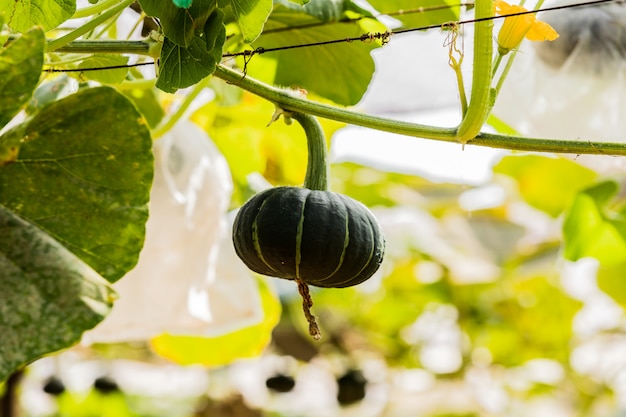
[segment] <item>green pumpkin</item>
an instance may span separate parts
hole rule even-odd
[[[380,266],[383,258],[385,243],[380,226],[370,211],[362,204],[342,194],[296,187],[275,187],[262,192],[251,198],[240,210],[235,219],[233,229],[233,241],[237,254],[250,269],[264,275],[293,280],[299,280],[313,286],[339,288],[356,285],[370,278]]]

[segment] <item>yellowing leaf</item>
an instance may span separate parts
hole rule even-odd
[[[193,116],[193,120],[207,131],[228,161],[235,181],[240,184],[247,184],[247,175],[257,172],[262,174],[271,182],[277,184],[298,185],[303,183],[307,161],[307,149],[305,135],[302,129],[295,123],[288,125],[281,119],[268,126],[275,108],[273,104],[249,94],[244,94],[243,99],[239,104],[232,106],[221,106],[211,103],[198,110]],[[342,124],[331,121],[321,120],[325,133],[329,138]]]
[[[534,155],[524,155],[520,156],[509,156],[502,159],[494,168],[494,172],[509,176],[517,181],[520,192],[527,203],[555,217],[559,215],[571,201],[576,193],[592,183],[597,176],[595,172],[575,162],[562,158],[556,158]]]
[[[156,337],[151,340],[151,346],[156,353],[165,358],[182,365],[199,364],[207,366],[222,366],[227,365],[239,359],[250,358],[260,355],[266,346],[270,343],[272,330],[278,323],[281,312],[280,302],[264,281],[259,280],[259,287],[264,315],[264,319],[261,323],[220,336],[211,338],[192,336],[180,336],[165,334]]]
[[[611,297],[623,307],[626,307],[626,263],[619,263],[621,264],[606,267],[602,266],[598,269],[597,281],[599,288]]]
[[[121,67],[128,64],[128,57],[111,55],[99,55],[97,54],[83,60],[78,66],[79,69],[108,68],[100,71],[90,70],[79,73],[82,78],[93,80],[106,84],[116,84],[121,83],[125,79],[129,69]],[[119,67],[121,68],[109,68],[111,67]]]

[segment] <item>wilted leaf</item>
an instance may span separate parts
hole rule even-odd
[[[93,327],[103,319],[110,309],[114,294],[106,281],[74,255],[48,235],[0,206],[0,293],[0,381],[5,380],[13,370],[45,354],[70,346],[80,339],[82,332]]]
[[[28,101],[39,80],[43,63],[45,43],[45,38],[42,29],[33,29],[13,42],[5,49],[0,52],[0,97],[0,128],[10,121]]]
[[[29,123],[0,137],[0,142],[19,143],[17,160],[0,168],[0,204],[51,235],[109,281],[116,281],[135,265],[144,239],[147,206],[153,173],[152,142],[146,123],[130,101],[112,88],[100,87],[83,90],[46,107],[31,119]]]

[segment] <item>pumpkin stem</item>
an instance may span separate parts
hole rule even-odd
[[[328,191],[329,165],[328,166],[327,145],[323,130],[319,122],[315,117],[308,114],[294,112],[290,114],[302,127],[306,134],[308,150],[308,160],[307,169],[304,182],[304,187],[313,190]]]
[[[309,334],[316,340],[321,340],[321,333],[315,317],[311,312],[310,309],[313,305],[313,302],[311,298],[308,285],[302,280],[296,279],[296,282],[298,286],[298,290],[303,300],[303,308],[304,314],[308,322],[309,326]]]

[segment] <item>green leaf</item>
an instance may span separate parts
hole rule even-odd
[[[178,7],[170,1],[164,0],[139,0],[143,10],[150,16],[158,18],[166,37],[173,43],[182,47],[189,47],[193,42],[197,31],[202,30],[209,17],[216,7],[216,0],[195,0],[191,6],[186,9]]]
[[[597,283],[600,289],[610,296],[619,304],[626,309],[626,263],[620,263],[620,264],[609,266],[601,266],[598,271],[597,276]]]
[[[128,68],[112,68],[108,69],[95,71],[85,71],[80,73],[80,77],[106,84],[118,84],[124,81],[128,73]],[[119,55],[100,55],[96,54],[82,61],[77,67],[77,69],[85,69],[121,66],[128,64],[128,57]]]
[[[597,173],[577,163],[564,158],[555,158],[536,155],[505,156],[494,168],[495,173],[507,175],[516,181],[521,195],[528,204],[549,214],[554,217],[558,216],[572,200],[578,191],[590,185],[597,177]]]
[[[191,6],[192,2],[192,0],[173,0],[173,2],[177,7],[184,8],[188,8]]]
[[[0,0],[0,13],[11,28],[19,32],[25,32],[29,30],[34,26],[41,26],[44,32],[55,28],[70,18],[76,12],[76,0],[70,0]]]
[[[108,86],[83,90],[46,107],[26,124],[0,137],[0,143],[18,143],[16,160],[0,168],[0,204],[45,231],[65,246],[109,281],[116,281],[135,265],[144,240],[147,205],[153,172],[152,141],[144,119],[126,97]]]
[[[155,352],[167,359],[182,365],[199,364],[207,366],[222,366],[227,365],[239,359],[258,357],[271,340],[272,329],[278,324],[281,312],[281,305],[276,295],[272,293],[265,282],[258,280],[264,318],[261,323],[248,327],[217,337],[179,336],[164,334],[151,339],[151,345]]]
[[[290,0],[275,0],[275,4],[285,7],[297,12],[304,12],[318,19],[323,22],[336,22],[348,17],[352,18],[363,17],[374,17],[372,13],[350,0],[317,0],[314,2],[303,2],[304,7],[295,6]]]
[[[210,75],[215,71],[217,63],[222,59],[222,49],[225,39],[225,29],[223,23],[224,14],[217,9],[208,20],[203,32],[197,34],[187,48],[177,45],[166,38],[161,53],[159,72],[156,87],[167,93],[173,93],[179,89],[193,85]]]
[[[247,64],[250,75],[278,85],[305,89],[343,105],[354,105],[360,100],[367,89],[374,71],[374,62],[369,52],[381,45],[378,41],[357,42],[344,42],[327,45],[274,51],[254,58]],[[266,24],[264,32],[252,46],[268,49],[363,36],[367,32],[384,32],[387,28],[372,19],[363,19],[356,23],[328,23],[321,25],[324,21],[303,11],[296,11],[281,5],[277,5]],[[276,71],[270,75],[265,73],[269,61]]]
[[[165,114],[163,108],[159,102],[155,90],[151,88],[135,88],[131,89],[126,89],[123,93],[133,102],[137,109],[145,118],[150,128],[156,128],[163,118]]]
[[[70,94],[71,92],[71,78],[64,74],[58,76],[43,82],[35,91],[24,111],[29,115],[32,115],[36,113],[46,106],[59,99]]]
[[[242,33],[244,42],[250,43],[251,42],[258,38],[262,31],[265,23],[272,9],[272,0],[231,0],[231,6],[237,22]]]
[[[626,261],[626,219],[616,213],[610,212],[606,206],[618,191],[618,184],[612,181],[605,181],[588,188],[577,195],[572,204],[566,213],[563,225],[564,241],[564,256],[568,259],[574,261],[584,257],[594,257],[604,266],[612,266]]]
[[[451,0],[421,0],[417,2],[414,0],[368,0],[368,2],[382,14],[391,14],[393,18],[397,19],[402,23],[402,27],[409,28],[415,28],[433,25],[439,25],[448,22],[459,20],[459,2]],[[397,12],[403,10],[403,14],[397,14]]]
[[[114,295],[113,291],[105,280],[65,248],[45,233],[0,206],[0,293],[0,381],[4,380],[17,368],[41,356],[69,346],[77,342],[84,331],[90,329],[100,322],[109,311]]]
[[[39,81],[43,64],[45,44],[45,38],[42,29],[33,29],[13,42],[5,49],[0,52],[0,128],[10,121],[28,101]]]

